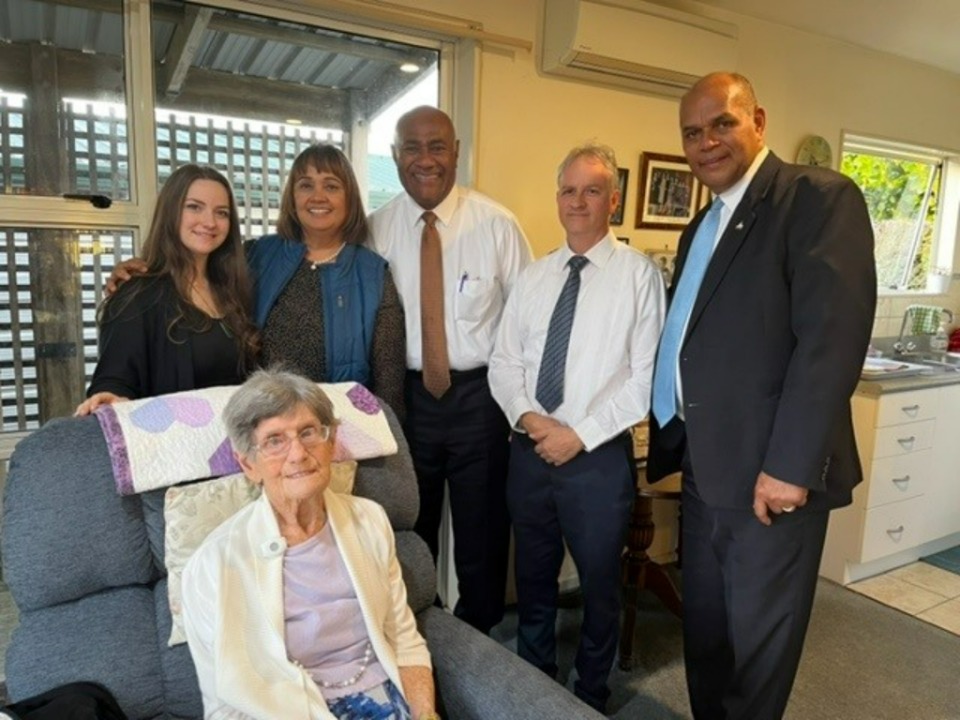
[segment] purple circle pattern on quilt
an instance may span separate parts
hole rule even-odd
[[[155,398],[150,400],[130,413],[130,421],[138,428],[151,433],[159,433],[166,430],[177,421],[194,428],[202,427],[210,423],[214,417],[213,409],[208,401],[204,399],[172,396]]]
[[[368,415],[375,415],[380,411],[381,407],[379,402],[376,397],[365,387],[357,382],[345,395],[351,402],[356,409]]]

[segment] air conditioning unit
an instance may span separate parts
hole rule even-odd
[[[679,97],[702,75],[719,70],[734,70],[737,64],[738,28],[731,24],[639,0],[544,0],[544,17],[541,53],[541,72],[652,94]]]

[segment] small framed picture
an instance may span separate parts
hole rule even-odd
[[[619,226],[623,224],[624,210],[628,181],[629,169],[618,168],[618,186],[620,197],[618,205],[610,219],[611,226]]]
[[[653,261],[657,266],[663,277],[666,287],[670,287],[675,269],[676,253],[668,250],[656,251],[658,250],[647,250],[646,253]]]
[[[713,196],[709,188],[701,183],[699,183],[700,188],[699,197],[697,205],[697,212],[705,207],[710,205],[713,200]]]
[[[692,219],[702,200],[700,183],[694,176],[683,156],[666,155],[653,153],[643,153],[641,157],[638,187],[638,198],[635,228],[658,229],[681,229]]]

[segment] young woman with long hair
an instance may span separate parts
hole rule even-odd
[[[189,164],[176,169],[159,192],[150,231],[141,253],[147,272],[128,281],[100,307],[100,357],[85,401],[79,405],[75,414],[86,415],[101,404],[217,385],[239,384],[253,367],[258,348],[258,334],[251,318],[252,292],[239,231],[239,222],[233,194],[226,178],[213,168]]]

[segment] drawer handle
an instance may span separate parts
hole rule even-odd
[[[899,541],[902,534],[904,530],[904,526],[902,524],[896,528],[890,529],[886,531],[889,536],[895,541]]]
[[[906,475],[906,476],[898,478],[892,478],[892,482],[901,490],[905,490],[909,483],[911,478],[910,475]]]
[[[918,412],[920,408],[920,404],[915,404],[908,406],[902,406],[901,409],[903,412],[911,416],[915,416]]]
[[[906,451],[911,449],[916,439],[914,435],[906,438],[898,438],[898,442]]]

